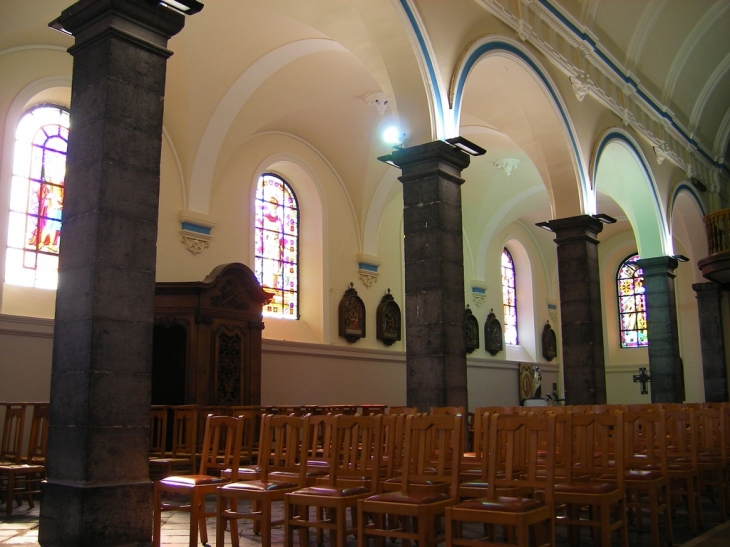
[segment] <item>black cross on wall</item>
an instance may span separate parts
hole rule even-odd
[[[640,394],[648,394],[648,388],[647,386],[650,381],[650,376],[647,372],[647,368],[643,367],[640,367],[639,370],[640,373],[637,375],[633,375],[633,383],[639,382],[641,385],[641,389]]]

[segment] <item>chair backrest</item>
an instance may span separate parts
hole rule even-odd
[[[666,425],[665,411],[663,408],[655,411],[623,412],[624,432],[624,441],[625,455],[624,460],[626,468],[637,469],[648,467],[664,472],[667,470]]]
[[[405,449],[403,467],[402,492],[409,492],[413,482],[445,482],[450,484],[450,496],[456,499],[458,491],[460,461],[463,453],[464,435],[464,426],[463,415],[413,415],[406,417]]]
[[[152,457],[164,457],[167,453],[167,430],[168,406],[155,405],[151,407],[150,420],[150,438],[149,455]]]
[[[241,440],[243,429],[243,420],[230,416],[215,416],[211,414],[206,418],[199,474],[219,476],[222,470],[231,469],[231,481],[236,483],[238,476],[238,470],[240,458]]]
[[[24,404],[18,404],[4,403],[5,413],[2,440],[0,446],[0,461],[4,461],[14,463],[21,463],[22,453],[22,444],[24,432],[26,407],[28,406]]]
[[[303,487],[306,480],[306,460],[307,448],[310,444],[310,436],[312,429],[309,421],[311,416],[274,415],[270,414],[264,416],[262,423],[262,431],[258,465],[261,469],[261,480],[267,480],[270,472],[283,472],[299,474],[298,484]]]
[[[44,463],[46,456],[48,429],[48,421],[49,409],[47,404],[36,404],[33,408],[28,446],[28,451],[26,455],[26,462],[31,465]]]
[[[416,407],[398,406],[392,406],[388,408],[388,414],[395,414],[414,415],[418,413],[418,409]]]
[[[562,448],[566,464],[566,483],[578,482],[608,474],[616,476],[617,490],[624,491],[625,447],[623,412],[595,414],[591,413],[567,413],[555,418],[565,423],[565,437]]]
[[[698,452],[706,454],[710,454],[721,457],[725,461],[727,461],[727,446],[728,442],[726,438],[726,413],[717,409],[702,409],[695,412],[698,434],[697,438]]]
[[[526,488],[544,491],[546,506],[553,507],[554,489],[554,477],[555,415],[549,414],[538,416],[530,416],[510,414],[495,414],[490,416],[489,429],[489,456],[488,486],[485,497],[490,500],[497,500],[497,490],[504,488]],[[544,446],[540,438],[545,440]]]
[[[171,456],[177,458],[189,456],[191,459],[193,469],[194,467],[194,459],[196,455],[196,444],[199,436],[198,431],[205,428],[199,428],[199,414],[197,408],[193,405],[178,406],[173,408],[173,431],[171,451]]]
[[[305,448],[305,458],[310,466],[319,462],[323,464],[329,462],[332,452],[332,434],[335,422],[335,415],[330,414],[318,415],[309,416],[308,424],[309,428],[308,442]]]
[[[665,427],[667,438],[667,457],[669,462],[675,460],[688,461],[692,463],[693,468],[697,469],[697,428],[694,408],[689,409],[664,411],[665,421]]]
[[[329,485],[334,486],[343,480],[350,480],[367,481],[371,491],[375,492],[379,491],[383,445],[382,416],[337,415],[333,430],[333,446],[329,469]]]
[[[241,464],[247,465],[255,462],[256,452],[257,430],[260,419],[261,412],[257,410],[247,409],[239,409],[233,411],[233,416],[242,419],[244,423],[243,428],[241,452]]]

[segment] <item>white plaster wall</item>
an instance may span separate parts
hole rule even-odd
[[[0,401],[10,402],[31,401],[48,401],[50,396],[50,385],[53,339],[53,320],[6,315],[2,314],[0,320]]]

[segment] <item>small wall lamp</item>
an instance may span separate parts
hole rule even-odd
[[[605,224],[612,224],[617,222],[618,221],[614,218],[609,216],[609,215],[600,213],[602,214],[598,214],[592,215],[592,219],[593,218]]]
[[[451,138],[447,139],[444,141],[472,156],[480,156],[485,154],[486,150],[483,148],[460,136]]]
[[[204,5],[196,0],[147,0],[151,3],[156,3],[162,5],[180,13],[187,15],[192,15],[198,13],[203,9]]]
[[[673,258],[679,262],[689,262],[689,258],[683,255],[679,254],[675,255],[673,255],[672,258]]]

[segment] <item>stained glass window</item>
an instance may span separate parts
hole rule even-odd
[[[59,251],[68,137],[69,111],[57,106],[43,105],[33,108],[24,114],[17,126],[14,153],[5,274],[5,281],[12,284],[52,289],[57,287]]]
[[[515,272],[514,263],[511,255],[505,247],[502,252],[501,261],[502,286],[503,302],[504,328],[504,339],[506,344],[514,345],[518,344],[516,295]]]
[[[633,254],[625,259],[621,264],[618,270],[617,277],[618,303],[621,345],[622,348],[648,347],[646,295],[644,284],[643,269],[634,264],[639,258],[639,254]]]
[[[291,187],[279,176],[270,173],[260,176],[256,193],[255,236],[255,273],[259,282],[265,290],[274,296],[264,309],[264,315],[298,320],[298,260],[299,212],[297,199]]]

